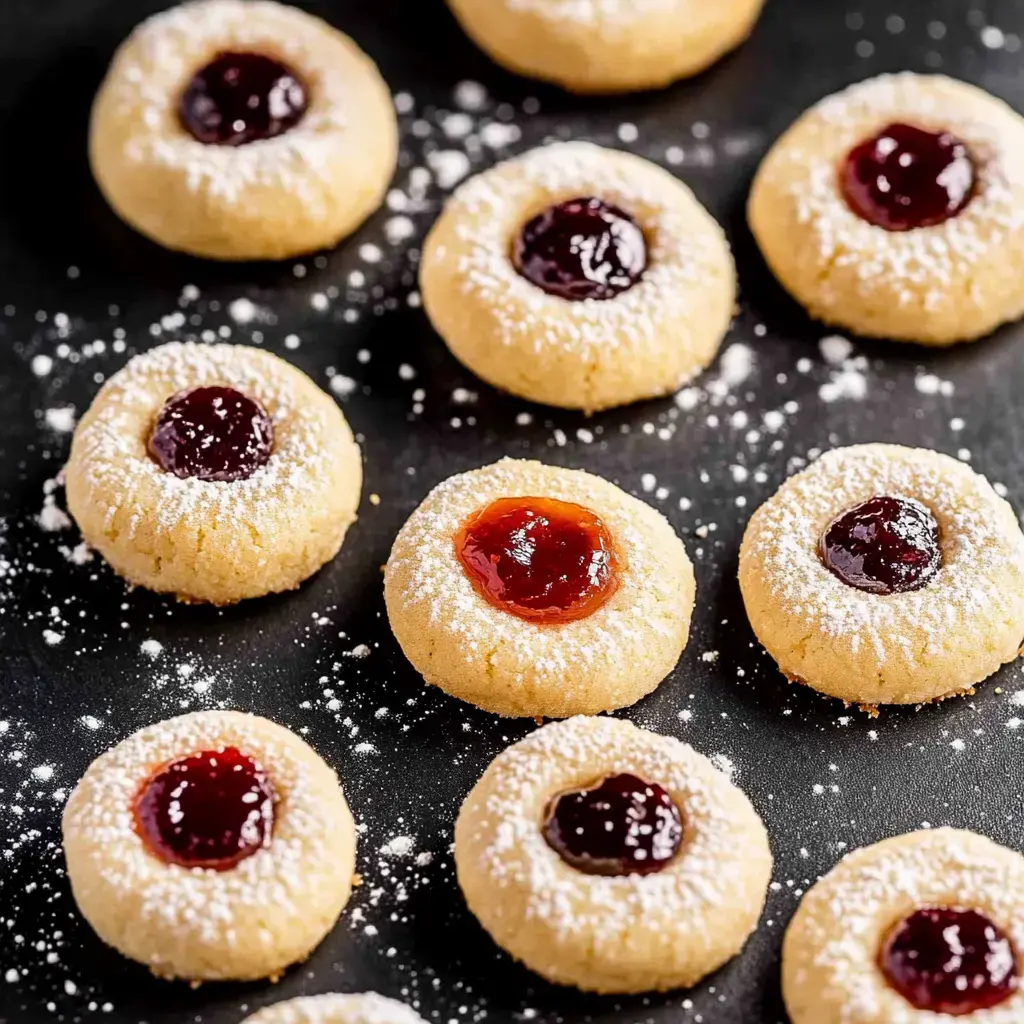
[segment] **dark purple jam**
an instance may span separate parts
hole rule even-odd
[[[647,247],[643,233],[633,218],[622,210],[595,197],[583,197],[568,200],[549,207],[529,221],[521,230],[513,245],[512,261],[519,274],[547,293],[570,301],[611,299],[632,287],[642,277],[647,265]]]
[[[267,413],[257,401],[227,386],[203,386],[181,392],[167,401],[158,416],[149,441],[150,454],[164,470],[178,477],[227,482],[246,479],[269,460],[273,443],[273,428]]]
[[[223,52],[197,72],[181,96],[179,111],[182,123],[195,139],[209,145],[238,146],[279,136],[298,124],[306,112],[308,101],[306,88],[294,71],[271,57],[251,52]]]
[[[967,146],[949,132],[934,133],[912,126],[898,123],[889,125],[851,150],[840,169],[841,189],[848,205],[859,217],[883,229],[896,232],[938,225],[959,213],[971,199],[975,186],[975,167]]]
[[[860,590],[883,595],[917,590],[925,586],[938,572],[941,562],[938,525],[931,512],[917,501],[903,497],[875,496],[841,514],[827,527],[819,542],[820,557],[827,568],[844,583]]]
[[[190,868],[228,870],[270,843],[274,814],[273,794],[267,775],[254,760],[232,746],[217,751],[204,751],[173,761],[157,771],[141,788],[135,806],[136,829],[152,853],[166,862]]]
[[[542,830],[546,841],[568,864],[585,873],[616,876],[653,873],[667,865],[677,853],[683,838],[683,824],[679,809],[663,787],[629,774],[617,774],[606,777],[591,788],[563,793],[552,802]]]
[[[930,908],[916,911],[898,923],[887,936],[879,956],[880,968],[893,989],[918,1009],[955,1016],[963,1016],[1000,1004],[1016,990],[1018,977],[1017,956],[1009,937],[985,915],[974,910]]]

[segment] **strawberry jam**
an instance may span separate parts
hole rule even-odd
[[[189,868],[205,868],[221,871],[228,870],[270,843],[274,816],[273,792],[267,774],[254,760],[232,746],[218,750],[207,750],[175,760],[158,769],[141,787],[135,803],[136,830],[152,853],[163,861]]]
[[[929,908],[916,911],[896,924],[884,941],[878,964],[891,987],[917,1009],[954,1016],[963,1016],[1000,1004],[1016,990],[1018,976],[1017,957],[1009,937],[985,915],[975,910]]]
[[[539,497],[499,498],[469,517],[455,536],[457,558],[477,592],[491,604],[523,619],[546,624],[564,623],[584,618],[600,608],[617,588],[616,561],[611,534],[595,513],[574,503]]]
[[[306,88],[293,70],[269,56],[248,52],[223,52],[196,73],[182,95],[179,106],[179,114],[182,124],[197,141],[210,145],[238,146],[279,136],[298,124],[306,112],[308,101]]]
[[[897,232],[939,225],[959,213],[974,195],[976,176],[974,163],[966,145],[949,132],[933,132],[896,122],[850,150],[840,170],[840,186],[847,204],[862,219],[885,230]]]
[[[941,565],[938,525],[928,508],[913,499],[887,496],[875,496],[843,513],[828,526],[819,542],[819,553],[824,564],[836,577],[851,587],[877,594],[894,594],[922,588],[936,575]]]
[[[678,807],[663,787],[630,774],[609,775],[590,788],[563,793],[551,803],[543,829],[544,838],[563,860],[583,873],[615,876],[652,873],[664,867],[677,853],[683,839],[683,823]]]
[[[158,416],[149,440],[149,453],[164,470],[182,479],[195,478],[207,481],[234,481],[246,479],[267,462],[272,452],[273,430],[269,416],[260,403],[232,388],[221,386],[203,386],[180,392],[167,401]]]
[[[597,198],[583,197],[568,200],[548,207],[528,222],[513,243],[512,262],[519,274],[547,293],[570,301],[610,299],[634,286],[646,270],[647,248],[643,233],[633,218],[624,211]]]

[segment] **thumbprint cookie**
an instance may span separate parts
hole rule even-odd
[[[335,773],[297,735],[265,719],[236,712],[204,711],[167,720],[138,731],[94,761],[73,791],[63,816],[63,843],[72,891],[80,911],[104,942],[163,977],[194,981],[255,979],[278,976],[289,965],[305,959],[332,928],[349,897],[354,870],[356,837],[353,821]]]
[[[686,643],[695,594],[694,571],[680,540],[662,515],[609,482],[588,473],[519,460],[506,460],[447,479],[431,492],[399,532],[385,570],[385,599],[391,627],[407,658],[427,682],[482,709],[506,716],[555,717],[596,713],[632,704],[654,689],[674,667]]]
[[[296,587],[337,553],[358,507],[362,474],[360,452],[338,405],[299,370],[262,349],[224,344],[168,343],[133,359],[104,385],[77,427],[65,473],[68,506],[84,537],[126,581],[186,600],[224,604]]]
[[[424,1024],[423,1019],[409,1007],[395,1000],[373,993],[357,994],[330,994],[297,998],[268,1006],[249,1017],[241,1024]]]
[[[547,404],[593,411],[672,392],[703,369],[714,357],[731,320],[735,295],[735,267],[723,232],[682,181],[637,156],[584,143],[551,144],[495,166],[459,187],[425,241],[420,277],[423,302],[432,324],[458,359],[488,383],[522,397]]]
[[[615,93],[658,88],[700,72],[747,38],[760,12],[764,0],[725,0],[716,4],[697,0],[449,0],[449,5],[467,34],[495,61],[516,73],[556,83],[576,93]]]
[[[948,827],[897,836],[849,854],[805,895],[787,931],[783,948],[782,988],[792,1024],[922,1024],[960,1019],[976,1024],[1015,1024],[1024,1019],[1024,990],[1020,985],[1024,942],[1024,857],[979,835]]]
[[[462,806],[454,829],[457,878],[470,909],[499,946],[550,981],[600,993],[631,993],[691,986],[737,954],[754,930],[763,907],[773,862],[764,825],[746,796],[703,756],[684,743],[611,718],[577,718],[547,725],[504,751],[491,763]]]
[[[1024,312],[1024,163],[1024,120],[1005,103],[970,85],[944,77],[905,73],[872,78],[827,98],[805,113],[775,144],[757,172],[749,202],[748,221],[766,259],[779,281],[815,318],[863,335],[941,346],[977,338]]]
[[[335,245],[379,206],[397,161],[397,124],[389,92],[372,61],[347,37],[314,16],[270,0],[197,0],[156,15],[141,24],[118,50],[93,105],[89,147],[94,176],[111,207],[130,225],[163,246],[201,256],[227,260],[281,259]]]
[[[788,481],[753,516],[744,535],[739,558],[739,580],[748,616],[756,636],[786,676],[829,695],[860,705],[925,702],[974,691],[972,687],[1018,656],[1024,633],[1024,539],[1014,512],[985,479],[954,458],[930,451],[883,444],[869,444],[834,450]]]

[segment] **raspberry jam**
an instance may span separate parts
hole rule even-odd
[[[172,761],[156,771],[140,789],[135,806],[136,830],[154,855],[166,862],[190,868],[205,868],[220,871],[228,870],[270,843],[274,814],[273,794],[267,774],[254,760],[232,746],[215,751],[207,750]]]
[[[971,199],[975,185],[975,166],[967,147],[963,142],[948,132],[935,133],[897,122],[889,125],[851,150],[840,169],[840,186],[847,204],[859,217],[885,230],[897,232],[938,225],[959,213]]]
[[[925,586],[937,573],[941,564],[938,524],[929,510],[917,501],[904,497],[875,496],[841,514],[827,528],[819,541],[819,554],[826,567],[845,584],[863,591],[886,595],[916,590]]]
[[[679,809],[663,787],[630,774],[617,774],[606,777],[591,788],[563,793],[551,802],[543,828],[543,837],[565,862],[584,873],[615,876],[652,873],[664,867],[677,853],[683,839],[683,826]]]
[[[622,210],[592,196],[568,200],[548,207],[525,225],[513,243],[512,261],[519,274],[547,293],[570,301],[611,299],[632,287],[642,277],[647,265],[647,247],[643,233],[633,218]]]
[[[239,146],[276,137],[297,125],[306,112],[308,101],[306,88],[294,71],[271,57],[251,52],[223,52],[197,72],[181,96],[179,113],[182,124],[197,141],[210,145]]]
[[[595,513],[579,505],[544,497],[499,498],[469,517],[455,536],[456,553],[463,569],[478,593],[493,605],[529,621],[547,624],[563,623],[584,618],[603,606],[617,586],[616,563],[611,534]]]
[[[879,965],[889,984],[917,1009],[955,1016],[969,1015],[975,1011],[996,1006],[1008,998],[1016,989],[1018,973],[1016,953],[1008,936],[986,916],[974,910],[930,908],[916,911],[896,924],[887,937],[880,952]]]
[[[232,388],[221,386],[203,386],[180,392],[166,402],[158,416],[149,440],[149,453],[164,470],[182,479],[197,478],[202,480],[228,482],[246,479],[267,462],[272,452],[273,428],[269,416],[257,401]]]

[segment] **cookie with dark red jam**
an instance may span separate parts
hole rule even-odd
[[[1024,143],[1024,118],[1004,102],[972,85],[942,76],[906,72],[867,79],[821,100],[802,115],[772,147],[757,171],[748,202],[748,220],[753,234],[774,275],[812,317],[851,334],[939,346],[982,338],[1004,323],[1019,319],[1024,311],[1024,236],[1013,229],[1024,211],[1024,177],[1018,171]]]
[[[627,721],[601,716],[581,716],[539,728],[497,756],[466,798],[456,820],[454,853],[458,882],[471,911],[498,945],[549,981],[607,994],[658,991],[691,986],[735,956],[756,926],[771,876],[772,860],[765,829],[747,798],[711,761],[682,742],[638,728]]]
[[[497,715],[539,718],[605,711],[631,704],[650,691],[672,670],[686,642],[695,590],[692,566],[678,537],[661,514],[607,481],[584,472],[509,459],[447,479],[429,494],[399,532],[385,570],[385,599],[390,625],[407,658],[428,683]]]
[[[1018,659],[1024,626],[1024,540],[1017,514],[989,483],[961,460],[936,452],[893,445],[869,444],[831,450],[788,480],[751,516],[739,552],[739,581],[746,611],[755,635],[786,677],[875,714],[882,704],[920,704],[969,693],[1004,664]]]
[[[244,345],[169,343],[134,358],[104,384],[76,428],[65,473],[68,508],[86,540],[127,582],[188,601],[223,605],[295,588],[335,556],[356,513],[362,481],[361,456],[337,402],[296,368],[268,352]]]
[[[918,1024],[941,1019],[1010,1024],[1024,1018],[1024,992],[1020,986],[1021,952],[1024,947],[1024,856],[975,833],[938,827],[900,835],[849,853],[805,894],[788,928],[783,945],[781,985],[791,1024]]]
[[[236,261],[283,260],[330,248],[353,231],[381,204],[396,165],[398,146],[397,118],[390,91],[371,59],[348,37],[318,17],[272,0],[189,0],[145,19],[118,49],[93,104],[89,140],[90,167],[104,196],[121,219],[161,246],[206,258]]]
[[[463,182],[448,201],[424,242],[420,270],[420,291],[429,320],[459,361],[488,383],[529,400],[590,412],[674,392],[706,368],[716,355],[735,309],[735,269],[725,235],[687,187],[670,173],[634,155],[579,142],[549,144],[506,161]]]
[[[102,940],[159,975],[194,982],[221,980],[245,981],[279,976],[289,965],[305,959],[333,927],[350,894],[355,864],[356,829],[335,773],[299,736],[263,718],[231,711],[203,711],[163,721],[136,732],[93,761],[72,793],[63,815],[63,848],[76,906]]]

